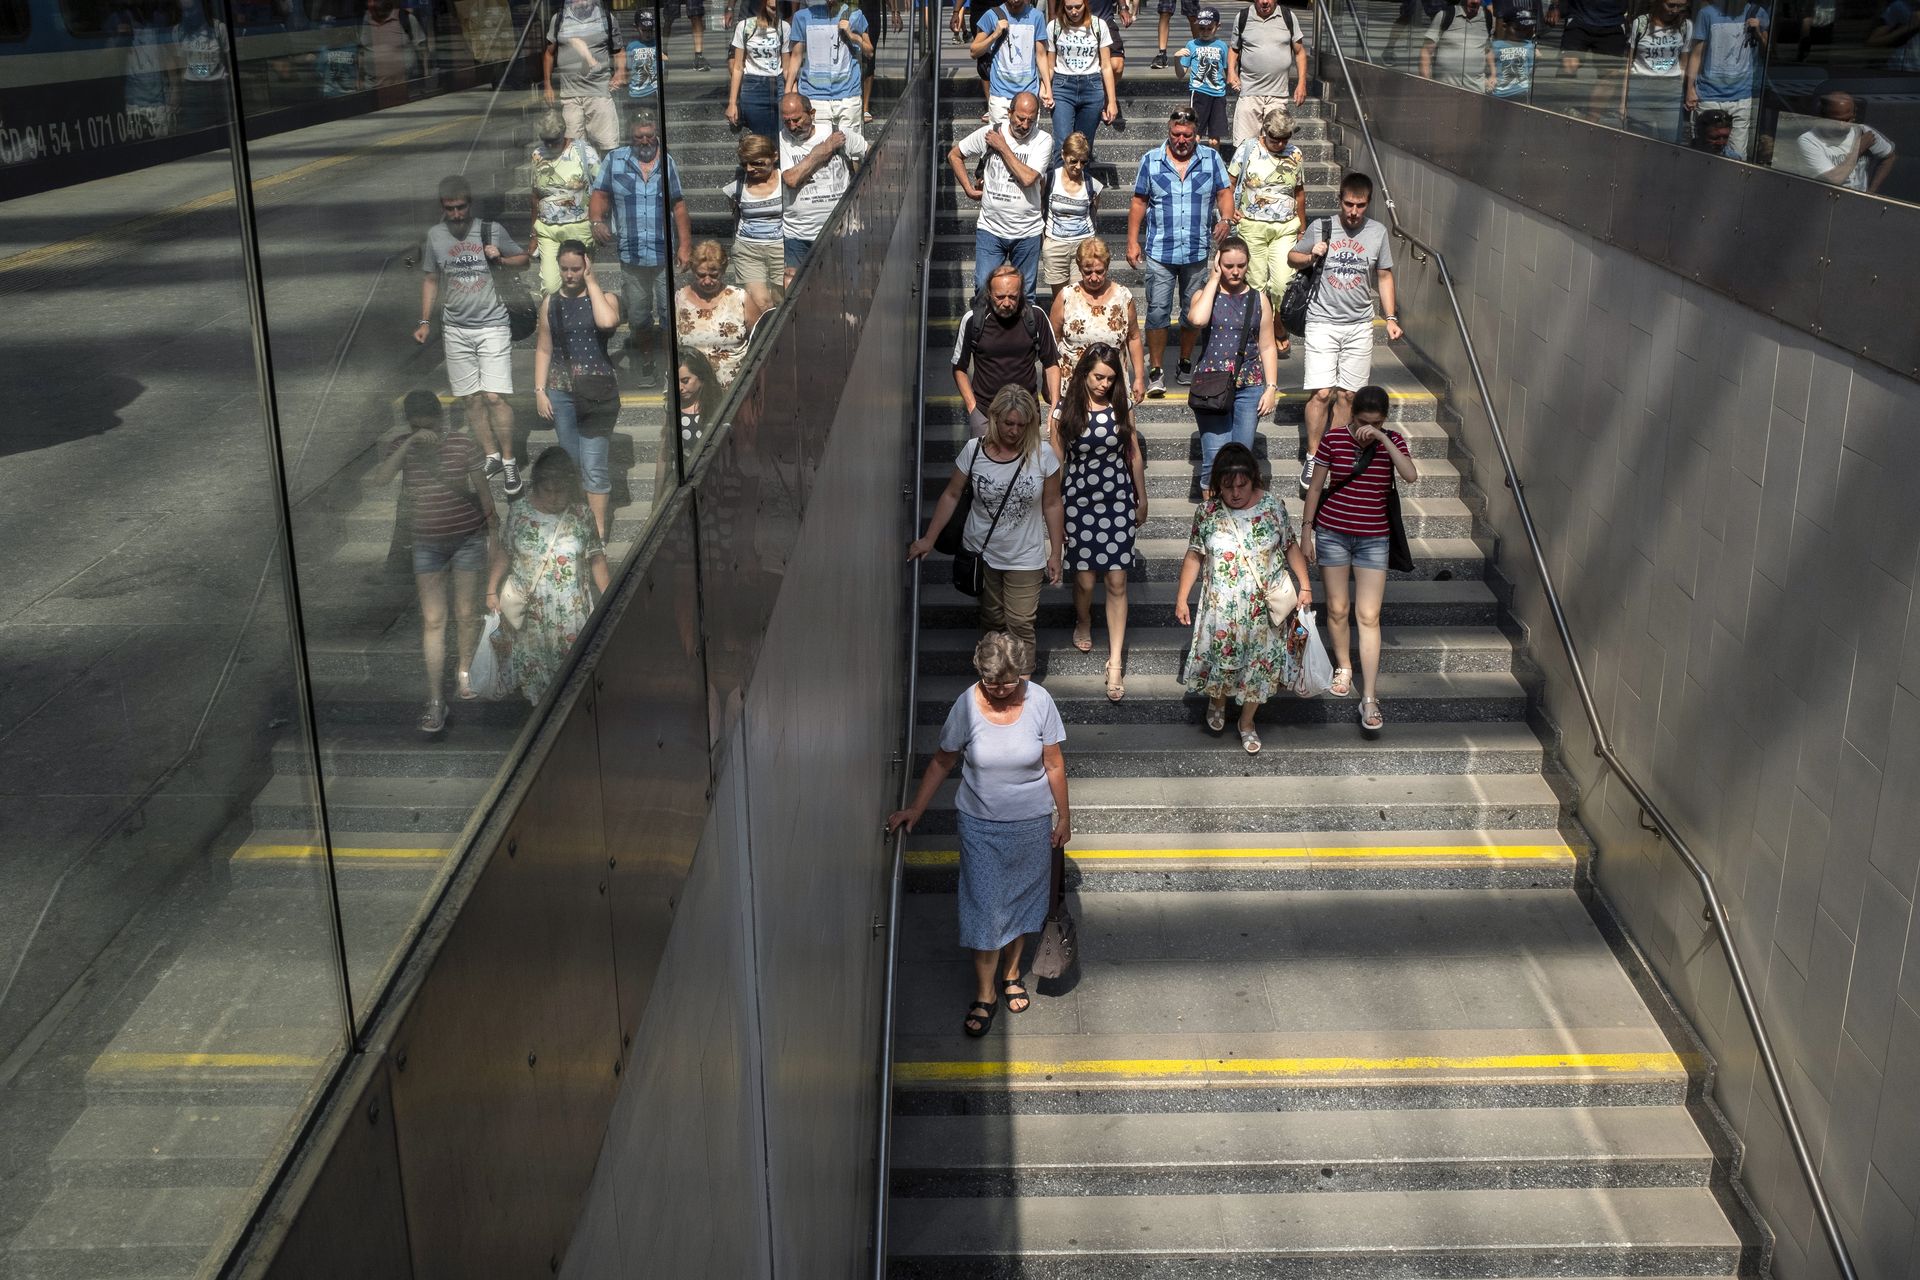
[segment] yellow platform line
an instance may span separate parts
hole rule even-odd
[[[1223,1076],[1297,1078],[1360,1074],[1382,1076],[1428,1073],[1577,1071],[1610,1074],[1637,1073],[1685,1073],[1687,1060],[1671,1052],[1479,1055],[1430,1055],[1395,1057],[1218,1058],[1210,1059],[1101,1059],[1046,1061],[924,1061],[896,1063],[895,1079],[907,1083],[974,1083],[1043,1078],[1098,1076],[1147,1080],[1174,1080]]]
[[[313,1071],[325,1065],[327,1059],[309,1055],[276,1053],[107,1052],[97,1058],[88,1073],[94,1075],[124,1075],[192,1070],[230,1071],[263,1069]]]
[[[171,219],[233,203],[234,195],[231,189],[209,194],[102,230],[16,254],[0,260],[0,275],[69,254],[117,246],[138,239]],[[318,158],[273,175],[255,180],[252,185],[256,195],[387,149],[408,145],[473,123],[466,120],[454,120],[401,133],[351,152]]]
[[[336,846],[332,852],[336,860],[361,861],[444,860],[451,852],[450,848],[402,847],[393,848]],[[250,844],[239,847],[232,856],[237,861],[294,861],[318,859],[323,855],[321,847],[312,845],[269,844]]]
[[[1575,854],[1565,845],[1488,845],[1420,846],[1156,849],[1067,849],[1068,858],[1075,861],[1193,861],[1238,859],[1275,860],[1414,860],[1429,859],[1573,862]],[[941,868],[958,866],[959,850],[907,850],[905,865],[918,868]]]

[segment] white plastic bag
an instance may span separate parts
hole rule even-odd
[[[468,684],[477,697],[490,700],[506,697],[512,692],[509,666],[497,642],[502,634],[502,618],[499,611],[490,611],[484,621],[480,640],[468,666]]]
[[[1315,612],[1311,607],[1302,607],[1297,612],[1297,624],[1304,632],[1304,643],[1300,657],[1299,673],[1293,685],[1293,693],[1304,698],[1315,697],[1330,690],[1333,680],[1333,668],[1317,628]]]

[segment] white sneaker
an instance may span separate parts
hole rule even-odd
[[[1313,471],[1317,460],[1310,456],[1303,464],[1297,480],[1303,494],[1311,488]]]

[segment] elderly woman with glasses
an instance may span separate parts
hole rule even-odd
[[[885,829],[912,831],[955,764],[964,761],[955,803],[961,848],[958,897],[960,945],[973,952],[973,996],[962,1025],[966,1035],[977,1038],[988,1033],[1003,994],[1012,1014],[1028,1009],[1031,997],[1020,980],[1025,936],[1041,930],[1051,903],[1052,849],[1066,845],[1071,837],[1069,794],[1063,751],[1064,727],[1056,705],[1046,690],[1026,676],[1034,661],[1033,643],[994,631],[977,642],[973,660],[980,679],[958,697],[941,730],[937,752],[924,774],[911,807],[890,814]]]
[[[1284,506],[1265,491],[1254,454],[1245,445],[1229,442],[1213,459],[1214,489],[1196,511],[1176,590],[1175,619],[1193,628],[1185,675],[1187,691],[1207,698],[1206,725],[1215,734],[1225,729],[1225,702],[1230,696],[1240,703],[1238,731],[1244,750],[1251,755],[1262,749],[1254,721],[1258,707],[1278,689],[1290,686],[1297,674],[1298,659],[1286,642],[1295,617],[1274,621],[1267,606],[1267,589],[1290,569],[1302,607],[1313,603],[1307,561]],[[1199,610],[1191,610],[1188,600],[1205,569]]]
[[[765,307],[751,291],[725,282],[730,256],[717,241],[708,240],[696,245],[691,256],[692,282],[679,289],[675,296],[676,332],[682,349],[691,348],[705,356],[713,367],[722,393],[731,384],[745,355],[752,329]]]

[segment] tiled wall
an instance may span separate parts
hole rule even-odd
[[[1920,515],[1920,386],[1410,156],[1387,151],[1387,175],[1404,222],[1446,254],[1602,716],[1622,756],[1707,865],[1720,890],[1843,1232],[1867,1280],[1920,1280],[1920,938],[1912,924],[1920,846],[1920,618],[1914,594]],[[1414,342],[1448,375],[1517,598],[1581,794],[1580,816],[1599,844],[1598,878],[1720,1059],[1717,1097],[1748,1145],[1747,1184],[1779,1238],[1775,1272],[1788,1280],[1835,1275],[1696,890],[1676,858],[1641,829],[1636,805],[1599,767],[1434,267],[1401,257],[1399,311]],[[1814,264],[1755,259],[1753,271],[1812,271]]]

